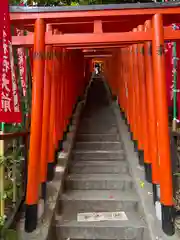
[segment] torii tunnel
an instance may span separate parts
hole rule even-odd
[[[45,195],[46,182],[51,181],[54,175],[54,168],[56,164],[56,153],[61,146],[64,134],[68,128],[75,105],[83,96],[92,74],[93,58],[103,62],[104,75],[111,89],[112,95],[117,97],[120,110],[125,117],[134,142],[139,154],[139,164],[144,166],[146,180],[153,185],[154,202],[158,197],[156,185],[160,185],[160,200],[162,208],[162,230],[169,235],[174,235],[173,208],[173,194],[170,143],[168,120],[168,109],[166,87],[164,44],[166,40],[180,40],[180,31],[174,31],[169,25],[180,22],[180,3],[150,3],[146,4],[136,4],[96,6],[60,7],[40,7],[36,8],[16,7],[11,7],[11,24],[19,29],[26,29],[29,33],[25,36],[12,36],[12,46],[22,46],[33,49],[33,80],[31,122],[30,144],[28,166],[28,174],[26,200],[26,220],[25,227],[28,232],[33,231],[37,224],[37,208],[39,197],[39,188],[41,184]]]

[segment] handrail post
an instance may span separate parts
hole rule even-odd
[[[32,101],[32,105],[31,124],[30,147],[29,151],[28,172],[27,186],[26,201],[26,210],[25,229],[27,232],[31,232],[36,229],[37,223],[37,215],[39,195],[38,196],[39,188],[39,161],[41,153],[40,151],[41,147],[42,127],[43,100],[43,94],[44,72],[44,68],[45,38],[45,25],[43,19],[37,19],[35,23],[34,47],[33,70],[33,78]]]
[[[152,19],[152,26],[153,24],[152,33],[152,49],[153,61],[154,81],[155,97],[155,101],[157,121],[157,130],[158,150],[160,166],[159,172],[160,178],[160,194],[162,217],[162,228],[164,232],[168,235],[174,235],[174,219],[173,212],[174,214],[173,203],[173,197],[172,174],[171,164],[170,147],[170,141],[168,123],[168,115],[167,92],[166,88],[165,67],[164,44],[164,37],[163,20],[161,14],[155,14]]]
[[[133,75],[132,87],[132,91],[133,97],[132,95],[133,101],[132,99],[133,103],[133,123],[134,127],[133,128],[133,132],[134,148],[137,153],[138,149],[138,121],[139,109],[137,98],[137,65],[137,61],[136,46],[138,45],[133,44],[132,47],[132,65],[133,63],[132,70]]]

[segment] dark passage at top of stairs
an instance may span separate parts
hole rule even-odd
[[[121,138],[116,123],[116,119],[112,109],[111,102],[107,89],[104,85],[103,80],[99,79],[93,82],[89,88],[86,105],[82,114],[82,118],[80,123],[72,156],[69,163],[68,169],[68,173],[65,179],[64,188],[64,193],[60,196],[57,216],[55,224],[56,234],[56,239],[98,239],[141,240],[149,240],[149,235],[147,226],[143,214],[138,195],[136,192],[126,156]],[[79,213],[105,213],[103,216],[107,216],[107,212],[111,215],[111,212],[121,212],[116,214],[119,218],[89,221],[87,214],[83,216]],[[121,214],[126,217],[121,219]]]

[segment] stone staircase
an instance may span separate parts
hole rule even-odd
[[[116,125],[116,119],[110,104],[94,104],[87,103],[85,108],[77,135],[75,144],[69,164],[68,171],[64,184],[64,192],[60,197],[59,202],[58,215],[56,218],[56,239],[89,239],[87,240],[96,239],[101,240],[105,239],[134,240],[149,240],[149,233],[142,209],[139,197],[136,191],[126,158],[126,153],[124,149],[122,140]],[[87,216],[78,215],[81,213],[103,213],[104,219],[100,221],[96,219],[89,221]],[[111,217],[111,212],[115,212],[114,217],[107,220],[107,211]]]

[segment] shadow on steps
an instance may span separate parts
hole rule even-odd
[[[88,89],[86,105],[86,109],[91,108],[95,108],[109,105],[111,101],[111,96],[110,91],[108,87],[106,82],[102,79],[104,78],[94,78],[92,82]]]

